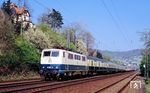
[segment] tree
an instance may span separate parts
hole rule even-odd
[[[100,53],[101,52],[95,49],[88,49],[88,55],[91,56],[96,57],[102,59],[103,59],[102,54]]]
[[[103,57],[101,53],[99,52],[101,51],[97,51],[97,56],[95,57],[102,59],[103,59]]]
[[[150,29],[146,30],[148,31],[142,32],[142,36],[141,39],[144,43],[145,48],[149,51],[146,52],[149,52],[148,54],[150,54],[150,34]]]
[[[90,32],[86,30],[82,24],[74,24],[74,26],[71,26],[75,29],[75,33],[76,39],[82,39],[85,44],[86,44],[86,48],[88,49],[93,48],[94,44],[94,38]]]
[[[8,14],[10,14],[11,13],[9,7],[10,3],[11,5],[11,0],[6,1],[8,2],[3,2],[2,6],[2,10],[3,10]]]
[[[149,70],[150,66],[150,29],[146,30],[148,31],[142,32],[142,36],[141,39],[144,43],[145,49],[143,51],[143,58],[140,65],[141,74],[144,75],[146,74],[146,76],[150,76],[150,68]]]
[[[14,31],[14,26],[13,25],[9,19],[9,16],[5,15],[5,14],[1,9],[0,12],[1,13],[0,16],[0,55],[3,54],[5,54],[6,52],[6,54],[10,52],[12,49],[13,51],[13,46],[12,48],[14,37],[15,39],[14,33],[15,29]]]
[[[46,25],[44,24],[40,24],[42,25],[39,25],[37,29],[39,29],[39,31],[41,31],[46,35],[45,40],[47,38],[49,43],[47,44],[51,46],[46,48],[51,48],[49,47],[57,48],[62,48],[66,45],[66,41],[65,37],[61,34],[56,32],[51,28],[50,28]]]
[[[90,32],[84,32],[82,36],[84,37],[82,37],[84,42],[85,42],[87,49],[89,49],[93,47],[94,45],[94,38]]]
[[[150,55],[146,55],[148,56],[144,56],[141,62],[140,66],[141,74],[144,76],[146,73],[148,77],[149,76],[150,78]]]
[[[74,44],[76,43],[76,32],[75,34],[76,30],[73,28],[66,28],[63,32],[64,36],[65,35],[67,41],[68,39],[68,43],[71,42]]]
[[[74,43],[76,46],[76,50],[81,53],[86,54],[87,54],[87,50],[92,49],[94,45],[94,38],[91,33],[86,30],[81,24],[75,23],[73,24],[72,25],[67,27],[64,31],[64,35],[65,35],[67,40],[70,42]],[[68,39],[69,37],[69,41]]]
[[[55,10],[56,9],[52,9],[52,11],[49,10],[45,13],[39,18],[40,23],[42,23],[46,24],[50,27],[56,29],[57,29],[61,28],[64,23],[63,24],[63,19],[61,13],[60,12]]]

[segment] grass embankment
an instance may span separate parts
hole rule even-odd
[[[146,93],[150,93],[150,79],[148,79],[146,86]]]
[[[3,76],[2,74],[0,77],[0,82],[7,81],[12,81],[25,80],[32,80],[40,78],[40,75],[38,73],[34,72],[29,72],[25,74],[23,73],[19,73],[17,74],[15,73]]]

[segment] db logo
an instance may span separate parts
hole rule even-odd
[[[130,88],[137,89],[141,88],[141,81],[131,81],[130,84]]]

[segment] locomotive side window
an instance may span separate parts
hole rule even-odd
[[[81,59],[79,55],[74,55],[75,60],[80,60]]]
[[[83,55],[82,57],[82,61],[85,61],[85,57]]]
[[[54,57],[58,57],[59,56],[59,52],[57,51],[53,51],[51,56]]]
[[[68,59],[73,59],[73,54],[68,53],[70,54],[68,54]]]
[[[65,52],[63,52],[63,57],[65,57]]]
[[[78,56],[78,60],[82,59],[80,58],[82,57]]]
[[[74,59],[77,60],[77,55],[74,55]]]
[[[45,51],[43,55],[45,57],[46,56],[50,56],[51,52],[52,51]]]

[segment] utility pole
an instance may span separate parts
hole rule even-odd
[[[69,50],[70,46],[70,33],[68,29],[67,31],[67,47]]]
[[[145,71],[146,69],[146,81],[149,77],[149,73],[148,70],[149,72],[148,67],[148,48],[146,44],[146,66]],[[147,32],[146,39],[146,43],[148,42],[148,34]]]
[[[100,41],[98,41],[96,45],[96,57],[98,53],[98,49],[99,47]]]
[[[27,0],[24,0],[24,2],[23,6],[26,7],[27,7]]]
[[[144,76],[146,80],[146,64],[143,65],[144,69]]]

